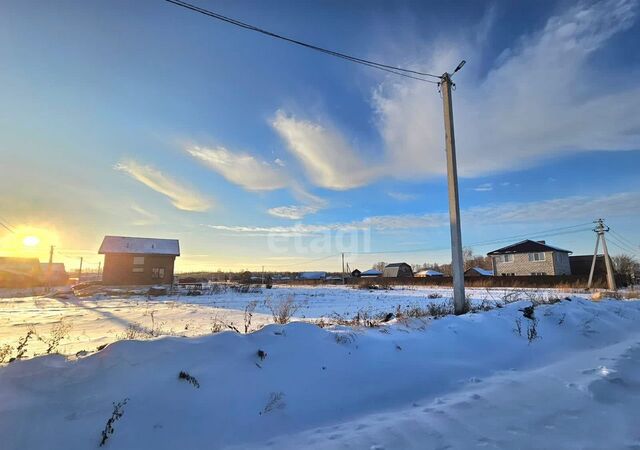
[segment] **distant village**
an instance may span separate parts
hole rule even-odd
[[[205,281],[256,283],[326,283],[330,284],[370,282],[420,283],[432,283],[440,285],[451,283],[450,265],[426,264],[413,266],[405,262],[377,263],[370,268],[348,268],[343,272],[310,271],[300,272],[203,272],[175,275],[174,266],[176,258],[180,256],[179,240],[138,237],[106,236],[97,252],[105,258],[98,272],[68,272],[62,262],[40,262],[37,258],[0,257],[0,287],[58,286],[81,283],[94,283],[109,286],[140,286],[186,284]],[[571,251],[548,244],[544,241],[527,239],[489,252],[484,256],[476,256],[470,251],[465,251],[465,278],[477,284],[479,280],[485,280],[482,284],[504,286],[516,281],[519,285],[546,286],[550,287],[561,284],[584,284],[589,276],[594,259],[593,255],[572,255]],[[597,255],[593,269],[596,285],[606,278],[606,265],[603,255]],[[639,274],[632,271],[628,273],[616,273],[617,277],[623,285],[635,282]]]

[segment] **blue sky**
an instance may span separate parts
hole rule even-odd
[[[0,236],[5,253],[31,254],[45,258],[49,244],[56,244],[59,258],[73,266],[81,255],[90,267],[98,263],[97,247],[105,234],[180,238],[183,253],[178,269],[339,269],[338,253],[346,250],[351,267],[369,268],[374,261],[443,262],[449,261],[442,102],[435,85],[398,77],[299,48],[213,20],[164,2],[4,2],[0,16],[0,82],[4,89],[0,106],[0,217],[19,232]],[[468,63],[457,75],[454,96],[464,242],[481,254],[508,243],[477,244],[526,234],[581,253],[591,252],[595,237],[586,224],[603,216],[616,232],[637,246],[640,241],[640,113],[639,1],[566,2],[378,2],[194,1],[198,5],[289,36],[365,58],[437,74],[452,70],[462,58]],[[21,234],[40,234],[39,247],[25,250],[15,240]],[[568,234],[539,233],[575,225]]]

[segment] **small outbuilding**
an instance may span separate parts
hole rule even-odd
[[[44,282],[50,285],[64,285],[68,283],[69,277],[65,267],[64,263],[40,263],[40,269],[42,276]]]
[[[102,279],[104,285],[139,285],[172,284],[173,280],[175,257],[180,256],[179,241],[175,239],[165,239],[115,236],[105,236],[98,254],[105,254]]]
[[[351,272],[351,277],[356,278],[360,278],[362,273],[361,272],[359,269],[356,269]]]
[[[384,273],[380,271],[375,269],[370,269],[361,273],[360,277],[363,278],[370,278],[381,277]]]
[[[489,277],[494,275],[493,271],[491,270],[485,269],[478,267],[468,268],[464,273],[464,277]]]
[[[383,273],[383,277],[396,278],[404,278],[413,277],[413,271],[410,265],[406,263],[402,262],[400,263],[392,263],[385,266]]]
[[[429,269],[424,269],[419,271],[413,276],[418,277],[441,277],[445,275],[441,272],[435,270]]]
[[[31,287],[41,285],[41,277],[40,264],[38,258],[6,257],[0,257],[0,287],[9,287],[13,288],[20,287]]]

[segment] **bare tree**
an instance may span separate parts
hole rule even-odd
[[[629,255],[625,254],[619,254],[611,258],[615,268],[615,271],[621,274],[628,275],[633,275],[640,270],[640,263],[633,257]]]
[[[387,264],[384,262],[378,262],[373,265],[373,269],[382,272]]]

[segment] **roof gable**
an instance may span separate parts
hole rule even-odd
[[[548,245],[548,244],[527,239],[519,242],[487,253],[487,255],[493,255],[506,254],[519,253],[542,252],[551,251],[555,252],[572,253],[571,251]]]
[[[105,236],[98,253],[101,254],[115,253],[134,254],[150,254],[180,256],[179,241],[176,239],[141,238],[137,237],[109,236]]]

